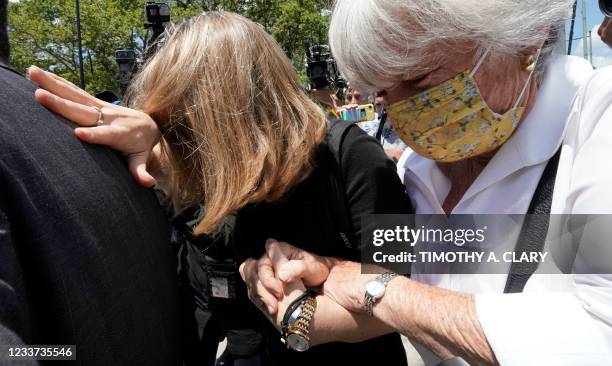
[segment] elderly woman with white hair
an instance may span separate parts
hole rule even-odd
[[[612,172],[608,167],[612,149],[612,69],[595,70],[583,59],[552,54],[559,32],[571,10],[572,0],[337,0],[331,19],[330,43],[338,65],[351,84],[364,91],[384,91],[391,122],[412,151],[405,153],[400,162],[400,172],[417,214],[528,214],[545,189],[537,189],[549,182],[547,214],[603,214],[612,212]],[[360,264],[315,256],[284,243],[269,242],[266,257],[245,262],[240,269],[256,300],[271,301],[266,289],[300,280],[307,286],[323,285],[323,294],[357,315],[369,313],[374,319],[367,324],[357,319],[349,324],[321,324],[316,318],[330,309],[317,307],[306,342],[317,343],[322,334],[352,330],[366,337],[380,334],[382,326],[387,331],[398,331],[444,360],[458,355],[472,364],[530,365],[605,365],[612,361],[612,276],[608,274],[580,274],[553,276],[535,274],[517,286],[508,281],[509,275],[432,274],[413,272],[410,279],[387,272],[382,276],[362,274]],[[579,257],[573,265],[580,266],[580,273],[594,273],[594,258]],[[281,317],[291,296],[278,298]]]

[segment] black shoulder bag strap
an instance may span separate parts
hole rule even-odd
[[[384,127],[386,123],[387,118],[387,114],[385,110],[382,115],[375,135],[376,140],[382,144],[383,144],[382,138],[383,130],[384,132]]]
[[[333,155],[333,161],[335,165],[330,178],[333,191],[333,195],[336,199],[332,203],[333,214],[336,220],[341,238],[344,243],[347,247],[352,247],[354,242],[352,224],[345,193],[342,168],[342,146],[345,138],[351,128],[357,128],[355,124],[337,119],[332,119],[329,123],[327,135],[327,142],[330,153]]]
[[[543,250],[549,226],[550,215],[553,195],[561,149],[559,149],[556,153],[549,161],[538,184],[528,210],[519,237],[515,250],[518,256],[523,253],[538,252]],[[518,293],[522,292],[527,282],[531,276],[538,268],[538,263],[526,263],[512,262],[505,288],[504,293]]]

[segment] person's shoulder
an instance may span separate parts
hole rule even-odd
[[[551,62],[553,65],[556,64],[560,65],[563,69],[565,73],[569,74],[571,78],[579,82],[581,81],[584,82],[590,78],[593,73],[593,67],[590,62],[585,59],[584,58],[570,55],[559,55],[557,54],[552,57]]]
[[[27,79],[16,70],[5,64],[0,61],[0,83],[2,86],[0,93],[4,94],[9,93],[13,90],[20,90],[24,88],[34,88],[34,84]]]
[[[541,90],[550,95],[554,95],[555,100],[566,100],[571,101],[579,90],[589,81],[593,74],[593,67],[588,61],[580,57],[556,54],[552,54],[547,64],[544,76],[544,82]]]
[[[36,89],[36,85],[17,72],[17,71],[3,64],[0,64],[0,126],[6,127],[15,124],[15,115],[22,111],[33,112],[32,106],[35,104],[34,97],[34,92]]]
[[[600,68],[593,71],[589,78],[588,82],[585,86],[585,94],[593,96],[608,96],[612,95],[612,66],[605,66],[607,67]]]
[[[574,111],[579,115],[580,125],[580,135],[585,137],[591,135],[601,124],[612,127],[612,88],[612,66],[609,66],[595,70],[579,92],[578,97],[575,102]]]
[[[610,185],[612,181],[612,174],[605,167],[609,165],[608,158],[612,153],[612,66],[595,70],[588,81],[579,92],[571,111],[569,124],[566,133],[564,144],[569,147],[567,155],[571,164],[567,165],[571,170],[565,170],[570,182],[567,186],[569,190],[564,203],[567,211],[576,214],[610,213],[611,205]]]
[[[38,86],[8,66],[0,66],[0,148],[17,148],[21,149],[28,148],[34,148],[34,140],[45,140],[49,142],[58,139],[65,140],[67,136],[73,137],[72,126],[65,120],[47,110],[35,100],[34,93]],[[39,145],[38,150],[43,148]]]

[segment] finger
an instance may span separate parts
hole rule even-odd
[[[303,260],[304,254],[305,252],[298,248],[292,246],[286,243],[278,242],[272,239],[269,239],[266,244],[266,251],[268,256],[271,260],[273,266],[276,270],[278,278],[285,283],[292,282],[302,278],[307,274],[307,267]]]
[[[291,259],[291,249],[285,247],[280,243],[273,239],[268,239],[265,247],[267,256],[270,258],[273,268],[277,270],[281,267]]]
[[[130,172],[135,179],[143,186],[149,188],[155,185],[156,181],[154,177],[149,174],[147,170],[147,165],[148,159],[150,152],[146,151],[147,152],[143,152],[129,155],[128,160],[128,165]]]
[[[285,283],[301,280],[308,286],[319,286],[325,281],[329,273],[330,263],[332,263],[333,259],[314,255],[303,250],[286,243],[280,242],[271,239],[266,243],[267,254],[271,259],[278,278]]]
[[[243,280],[246,284],[249,298],[255,305],[262,302],[270,314],[276,314],[278,307],[278,303],[275,297],[264,287],[262,282],[259,280],[256,268],[256,260],[252,259],[248,259],[240,265],[239,272]]]
[[[243,280],[245,283],[247,291],[248,296],[251,301],[255,301],[256,299],[256,294],[255,292],[256,284],[258,280],[256,273],[254,273],[247,269],[246,270],[245,268],[243,276],[244,274]],[[248,265],[247,263],[247,268],[249,268]]]
[[[246,259],[239,267],[239,272],[243,281],[246,283],[247,283],[247,274],[248,270],[255,260],[253,259]]]
[[[276,315],[278,307],[278,302],[275,296],[266,289],[261,281],[258,281],[255,288],[256,292],[256,296],[261,300],[270,315]]]
[[[89,105],[100,107],[105,106],[104,102],[96,98],[64,79],[58,76],[34,66],[28,68],[30,79],[48,91],[60,97],[80,104]]]
[[[293,282],[305,278],[309,277],[306,263],[302,260],[292,260],[287,262],[278,268],[278,276],[280,280],[286,283]]]
[[[243,280],[245,283],[249,294],[249,298],[252,300],[256,297],[255,294],[256,285],[259,280],[256,268],[257,261],[253,259],[248,259],[240,266],[239,271]]]
[[[81,126],[96,126],[99,118],[99,113],[92,107],[74,102],[57,96],[43,89],[38,89],[35,93],[35,97],[37,101],[48,109]]]
[[[281,299],[283,295],[283,291],[282,282],[275,277],[274,269],[271,262],[270,258],[265,255],[260,258],[258,262],[258,276],[264,287],[270,292],[278,299]]]
[[[117,142],[124,132],[123,128],[117,126],[113,126],[103,125],[103,126],[83,128],[75,128],[75,134],[79,139],[83,141],[91,144],[106,145],[112,147]]]
[[[274,265],[275,259],[288,261],[294,259],[299,259],[303,258],[303,253],[306,252],[285,242],[280,242],[274,239],[268,239],[265,246],[266,248],[266,253],[273,263]]]

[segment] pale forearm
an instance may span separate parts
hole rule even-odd
[[[430,349],[440,357],[446,359],[455,356],[460,356],[473,365],[496,365],[497,361],[477,318],[473,295],[451,291],[422,284],[403,278],[399,278],[390,282],[384,297],[374,308],[374,316],[401,333]]]
[[[326,296],[318,296],[317,301],[317,310],[310,331],[312,345],[327,343],[336,341],[345,342],[359,342],[394,332],[393,328],[378,320],[365,315],[350,312],[336,303]]]
[[[342,307],[328,297],[323,295],[317,295],[317,305],[313,320],[311,321],[310,334],[311,344],[315,345],[333,342],[346,342],[350,343],[359,342],[394,332],[393,329],[384,323],[374,318],[365,315],[354,313]],[[284,309],[273,317],[276,327],[280,332],[280,325],[284,316],[285,310],[291,303],[293,299],[297,298],[304,290],[303,285],[294,283],[284,286],[285,295],[279,304],[279,308]]]

